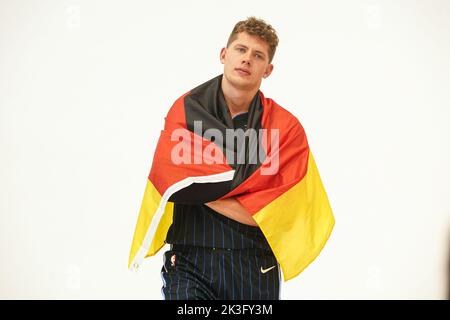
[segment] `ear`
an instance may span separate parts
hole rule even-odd
[[[263,75],[263,78],[267,78],[272,72],[274,67],[273,64],[269,64],[267,68],[266,67],[266,71]]]
[[[223,47],[220,52],[220,60],[222,64],[225,64],[225,58],[227,50],[227,48],[225,47]]]

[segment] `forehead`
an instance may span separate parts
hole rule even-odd
[[[238,44],[242,44],[251,49],[260,51],[264,52],[268,54],[269,50],[269,46],[266,41],[255,35],[251,35],[246,32],[241,32],[237,34],[237,38],[231,43],[231,46],[234,46]]]

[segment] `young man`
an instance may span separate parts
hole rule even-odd
[[[168,234],[166,242],[172,244],[171,250],[165,254],[165,261],[162,273],[164,284],[162,291],[165,299],[278,299],[280,282],[278,264],[263,234],[250,214],[233,196],[227,199],[214,201],[201,205],[188,205],[175,202],[173,222]],[[220,61],[225,67],[220,83],[220,87],[234,128],[246,129],[248,118],[248,111],[252,101],[256,99],[262,80],[270,75],[273,69],[272,61],[278,41],[275,30],[263,21],[252,17],[246,20],[238,22],[229,37],[227,46],[220,51]]]
[[[252,17],[237,23],[231,33],[226,46],[220,53],[220,60],[224,66],[224,73],[180,96],[169,110],[155,153],[137,224],[130,254],[129,268],[137,269],[145,257],[155,255],[167,242],[171,247],[164,255],[164,262],[161,272],[163,283],[162,292],[165,299],[279,299],[281,271],[286,281],[295,277],[314,260],[325,244],[334,225],[334,219],[302,126],[294,116],[270,99],[265,97],[259,89],[263,78],[267,78],[273,70],[272,62],[278,42],[275,30],[262,20]]]

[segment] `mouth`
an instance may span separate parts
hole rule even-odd
[[[247,76],[251,74],[249,70],[240,68],[235,68],[236,71],[240,74],[245,76],[246,74]]]

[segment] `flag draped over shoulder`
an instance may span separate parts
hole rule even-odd
[[[334,217],[303,128],[297,118],[269,98],[265,98],[259,90],[250,104],[247,130],[236,134],[220,87],[222,74],[206,82],[178,98],[168,112],[155,152],[134,235],[129,260],[129,269],[138,269],[145,257],[154,255],[164,246],[167,233],[172,222],[174,202],[201,204],[233,196],[250,213],[261,229],[281,267],[285,281],[293,278],[303,271],[319,254],[329,237],[334,225]]]

